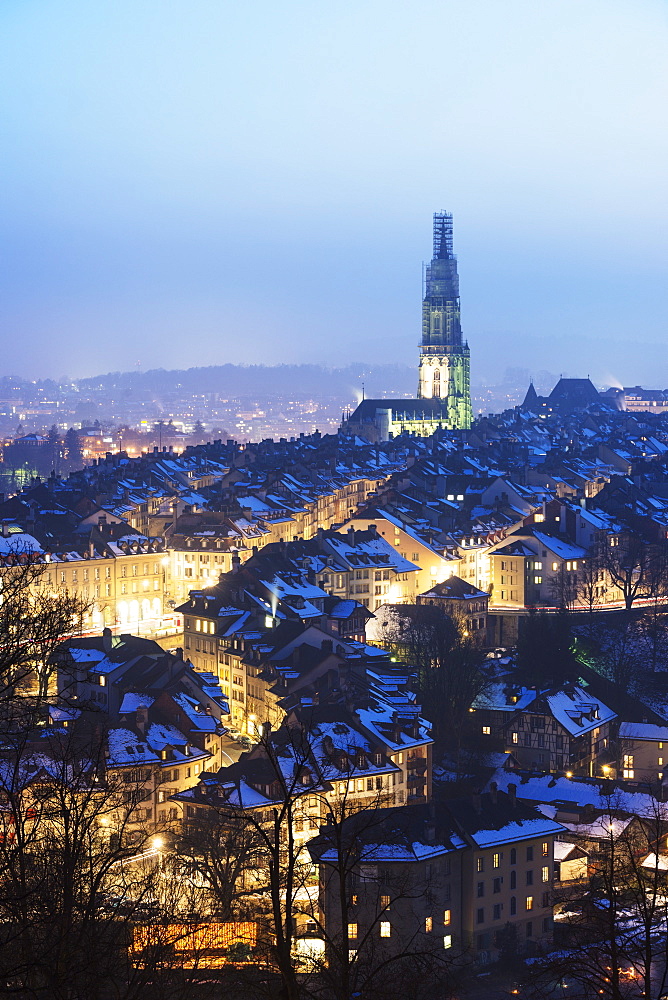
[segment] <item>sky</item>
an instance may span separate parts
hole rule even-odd
[[[359,361],[416,364],[420,334],[421,264],[431,256],[431,214],[444,209],[453,212],[464,332],[470,343],[473,381],[500,381],[507,366],[592,377],[598,383],[668,387],[667,331],[668,3],[656,0],[319,0],[5,0],[0,5],[1,226],[0,298],[1,374],[61,378],[118,370],[238,363],[317,362],[337,366]]]

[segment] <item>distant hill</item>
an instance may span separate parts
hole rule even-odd
[[[354,363],[342,368],[328,368],[315,364],[266,366],[262,365],[225,365],[174,370],[155,369],[144,372],[115,372],[78,380],[77,384],[81,392],[119,389],[142,395],[175,391],[197,394],[212,393],[235,396],[251,395],[258,396],[284,395],[307,396],[348,396],[364,384],[366,396],[403,394],[415,392],[416,370],[408,366],[398,365],[368,365]]]

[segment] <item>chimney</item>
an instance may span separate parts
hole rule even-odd
[[[241,560],[237,552],[232,555],[231,562],[232,566],[231,571],[233,573],[238,573],[241,565]]]
[[[494,781],[490,783],[490,795],[492,803],[496,805],[498,801],[498,783]]]
[[[89,541],[89,549],[88,547],[89,554],[89,558],[94,558],[95,554],[95,550],[93,540]]]
[[[375,523],[368,525],[368,529],[370,534],[373,538],[378,537],[378,533],[377,526]]]
[[[353,526],[350,526],[347,530],[348,540],[351,547],[355,547],[355,530]]]
[[[517,784],[512,783],[508,785],[507,792],[510,802],[513,808],[516,806],[517,800],[516,794],[517,790]]]
[[[105,653],[109,653],[112,648],[112,635],[111,631],[108,627],[104,627],[102,635],[102,643]]]
[[[473,807],[476,814],[480,815],[482,810],[482,801],[480,793],[474,793],[472,796]]]

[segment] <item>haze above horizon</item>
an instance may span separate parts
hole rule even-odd
[[[666,341],[666,64],[667,8],[658,0],[469,0],[428,0],[413,10],[402,0],[367,0],[326,8],[305,0],[239,5],[225,0],[46,1],[39,4],[9,2],[0,10],[2,106],[6,151],[2,168],[4,230],[2,374],[61,378],[122,369],[310,362],[343,366],[352,361],[417,365],[421,297],[420,262],[430,258],[432,211],[452,210],[461,283],[463,331],[471,346],[473,378],[492,378],[510,365],[589,375],[598,382],[667,386]]]

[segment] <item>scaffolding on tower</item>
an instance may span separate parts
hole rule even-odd
[[[453,246],[453,217],[452,213],[444,212],[434,213],[433,220],[433,255],[434,259],[448,259],[454,257]]]

